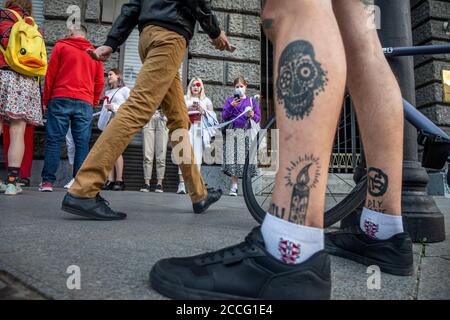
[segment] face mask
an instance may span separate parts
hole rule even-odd
[[[246,89],[245,87],[243,88],[236,88],[235,90],[235,94],[241,96],[239,97],[243,97],[246,93]]]

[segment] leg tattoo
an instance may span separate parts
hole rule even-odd
[[[284,103],[287,117],[292,120],[299,120],[309,116],[313,109],[315,97],[319,95],[319,93],[324,91],[328,81],[326,72],[315,58],[315,52],[311,43],[301,40],[290,43],[284,50],[279,61],[277,85],[277,95],[280,103]]]

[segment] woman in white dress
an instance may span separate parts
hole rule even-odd
[[[193,150],[196,163],[200,171],[203,160],[203,155],[204,151],[210,144],[212,138],[215,135],[216,131],[213,127],[218,125],[217,115],[214,111],[213,105],[210,99],[206,95],[202,79],[194,77],[189,84],[185,98],[186,106],[187,106],[191,123],[190,136],[190,140]],[[180,182],[177,194],[185,194],[186,190],[183,177],[180,170],[179,172]]]

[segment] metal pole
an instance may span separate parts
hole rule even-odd
[[[433,198],[427,194],[428,174],[418,161],[417,130],[407,122],[405,128],[403,185],[402,202],[405,229],[409,232],[414,242],[437,242],[445,240],[444,217],[438,208]],[[408,47],[412,45],[411,9],[409,0],[375,0],[375,4],[379,7],[381,14],[381,27],[379,34],[383,47]],[[399,82],[404,98],[415,105],[415,92],[414,65],[412,57],[395,57],[388,60]]]

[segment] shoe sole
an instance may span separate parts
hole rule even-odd
[[[54,190],[46,189],[39,189],[40,192],[47,193],[52,193],[53,191]]]
[[[155,191],[155,193],[164,193],[164,191]]]
[[[390,274],[400,276],[410,276],[414,275],[414,266],[405,267],[401,267],[382,262],[369,258],[362,256],[356,254],[341,248],[333,246],[325,245],[325,249],[329,254],[343,258],[348,259],[367,266],[378,266],[381,271]]]
[[[177,192],[178,195],[185,195],[188,193],[184,192]]]
[[[100,217],[89,214],[84,211],[83,211],[62,205],[61,210],[71,214],[87,218],[92,220],[101,221],[114,221],[125,220],[126,218],[127,217],[121,218],[100,218]]]
[[[9,192],[5,192],[4,195],[7,196],[15,196],[20,194],[23,192],[15,192],[11,193]]]
[[[154,267],[151,271],[149,276],[150,282],[151,287],[158,292],[163,295],[169,298],[177,300],[257,300],[257,299],[245,297],[237,296],[214,292],[205,291],[196,289],[188,288],[181,286],[169,281],[164,280],[162,276],[160,275],[157,267]]]

